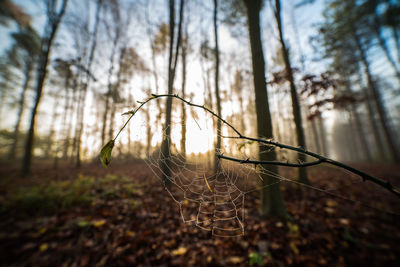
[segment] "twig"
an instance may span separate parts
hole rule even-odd
[[[275,161],[263,161],[253,160],[247,159],[243,160],[235,158],[222,155],[217,155],[218,159],[219,158],[241,163],[242,164],[251,164],[262,165],[260,164],[274,165],[292,167],[307,167],[316,165],[320,164],[324,162],[323,160],[318,160],[311,162],[299,163],[299,164],[287,162]]]
[[[224,156],[220,154],[217,156],[220,158],[232,161],[249,164],[261,164],[276,165],[294,167],[307,167],[325,163],[345,169],[361,177],[364,181],[368,180],[384,188],[399,197],[400,197],[400,189],[394,186],[389,182],[375,177],[350,166],[306,150],[300,147],[296,147],[284,144],[271,140],[260,138],[255,138],[244,136],[234,127],[228,122],[211,110],[203,105],[200,105],[192,103],[175,94],[162,94],[160,95],[152,94],[152,96],[146,100],[142,102],[140,106],[135,110],[127,112],[131,115],[113,140],[115,140],[126,126],[134,115],[148,102],[157,98],[170,97],[178,99],[188,105],[202,109],[206,111],[232,129],[238,136],[225,137],[225,138],[242,139],[266,144],[272,146],[299,152],[317,159],[316,161],[296,164],[296,163],[273,161],[261,161],[246,159],[245,160]]]

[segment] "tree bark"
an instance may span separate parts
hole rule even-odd
[[[180,0],[180,8],[179,17],[178,34],[176,46],[175,60],[174,57],[173,50],[174,46],[175,14],[175,0],[169,0],[170,26],[169,24],[170,34],[169,52],[168,69],[168,94],[173,94],[173,88],[175,72],[180,43],[180,39],[183,16],[184,0]],[[171,172],[170,168],[171,154],[170,148],[171,138],[171,124],[172,102],[172,98],[168,97],[166,101],[166,116],[165,125],[163,131],[163,141],[161,147],[161,156],[160,167],[162,171],[162,178],[164,185],[169,186],[171,182],[170,177]]]
[[[186,66],[187,62],[186,61],[186,57],[188,42],[188,36],[186,32],[184,41],[183,41],[181,46],[182,68],[182,85],[181,83],[182,97],[185,98],[186,96]],[[182,111],[181,118],[181,153],[184,161],[186,161],[186,107],[184,102],[181,102],[181,113]]]
[[[67,159],[69,143],[69,135],[68,137],[69,128],[67,122],[68,115],[68,111],[71,105],[71,99],[69,96],[70,83],[71,75],[71,70],[70,72],[69,67],[68,65],[67,75],[65,78],[64,84],[65,94],[65,101],[63,117],[62,121],[63,123],[63,128],[65,135],[65,139],[63,143],[64,145],[64,149],[62,158],[65,160],[66,159]]]
[[[272,138],[273,133],[271,117],[269,107],[267,92],[267,87],[265,79],[265,65],[261,39],[260,22],[260,14],[262,2],[261,0],[243,0],[246,6],[252,59],[253,77],[256,101],[257,127],[258,137],[263,138]],[[261,214],[264,216],[270,215],[283,216],[287,216],[287,215],[280,187],[280,180],[263,172],[262,177],[261,204]],[[272,161],[276,160],[276,155],[275,150],[269,151],[269,147],[259,144],[259,159],[263,161]],[[269,172],[278,173],[278,170],[276,166],[269,166],[261,165],[261,169],[268,169]]]
[[[35,88],[36,95],[35,93],[34,105],[31,112],[31,116],[29,128],[25,148],[25,154],[23,162],[22,171],[23,175],[25,176],[29,174],[31,170],[31,164],[33,151],[34,139],[34,134],[36,121],[36,117],[40,102],[47,73],[47,68],[51,50],[55,36],[57,32],[58,27],[65,12],[67,6],[68,0],[63,0],[60,11],[53,18],[50,13],[48,15],[46,28],[45,33],[45,37],[43,38],[41,50],[39,54],[39,59],[37,73],[37,82]]]
[[[214,76],[215,82],[215,94],[217,109],[217,115],[221,118],[221,105],[220,101],[219,82],[219,69],[220,61],[219,54],[218,31],[217,17],[218,15],[218,0],[214,0],[214,9],[213,22],[214,28],[215,48],[214,52],[215,58],[215,78]],[[221,168],[220,163],[220,159],[216,156],[220,153],[221,147],[221,129],[222,125],[220,120],[217,120],[216,139],[214,159],[214,173],[217,174]]]
[[[392,135],[390,127],[387,113],[383,104],[381,95],[373,79],[372,74],[370,70],[370,66],[368,61],[367,56],[361,42],[356,33],[354,33],[354,40],[356,44],[360,54],[360,58],[363,65],[365,74],[367,78],[368,87],[374,99],[375,105],[376,106],[380,122],[382,126],[386,141],[387,142],[392,159],[394,162],[399,163],[400,161],[400,156],[396,148],[396,144]]]
[[[100,14],[103,0],[97,0],[96,13],[95,18],[93,35],[90,50],[90,52],[86,68],[86,79],[82,89],[83,90],[82,101],[82,108],[80,112],[79,124],[79,131],[78,129],[77,143],[76,166],[78,169],[81,165],[81,148],[82,136],[84,129],[84,119],[85,121],[84,114],[86,103],[87,93],[90,83],[91,78],[90,73],[91,75],[91,68],[93,61],[97,45],[97,38],[98,26],[100,18]]]
[[[374,18],[374,22],[373,29],[378,40],[379,45],[384,52],[384,53],[386,57],[393,69],[395,73],[397,79],[400,85],[400,70],[397,66],[393,57],[390,52],[388,45],[383,35],[382,36],[382,32],[379,19],[378,17],[379,15],[375,13]]]
[[[306,150],[306,145],[303,127],[302,124],[302,120],[300,106],[293,75],[293,73],[289,56],[288,49],[287,49],[283,34],[283,29],[281,17],[281,9],[280,0],[275,0],[275,16],[278,28],[280,42],[281,44],[282,53],[285,65],[286,72],[287,78],[290,84],[290,90],[292,105],[292,109],[295,125],[296,137],[297,145]],[[303,183],[309,184],[310,183],[307,176],[307,172],[306,168],[298,168],[298,180]],[[298,153],[298,158],[299,162],[306,162],[306,156],[302,153]]]
[[[31,74],[33,67],[33,62],[28,62],[28,64],[26,68],[25,67],[25,72],[24,74],[25,78],[23,86],[20,95],[18,103],[18,108],[16,124],[15,125],[13,135],[14,136],[12,145],[9,154],[10,159],[15,159],[16,157],[16,151],[18,146],[19,140],[20,130],[20,126],[23,113],[25,106],[25,96],[27,89],[28,89],[31,78]]]
[[[355,104],[351,104],[350,109],[352,117],[354,120],[356,130],[358,137],[359,135],[359,140],[361,145],[361,149],[364,153],[366,161],[371,161],[372,159],[371,153],[370,151],[370,147],[368,144],[362,123],[360,117],[360,116],[357,111]],[[350,87],[350,82],[346,80],[347,86],[347,91],[352,95],[352,91]]]

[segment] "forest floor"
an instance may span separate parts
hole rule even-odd
[[[259,214],[259,192],[248,193],[245,198],[246,217],[244,236],[218,237],[193,225],[185,224],[182,220],[178,206],[142,161],[128,163],[113,162],[106,170],[98,163],[87,164],[79,169],[68,166],[59,166],[56,170],[45,164],[37,164],[30,177],[23,178],[18,175],[17,166],[1,163],[0,170],[0,265],[7,266],[181,266],[284,266],[288,265],[315,266],[400,266],[400,199],[372,183],[362,181],[357,177],[341,170],[324,166],[313,167],[309,169],[311,185],[321,191],[287,182],[281,184],[291,222],[276,218],[262,218]],[[358,168],[398,185],[400,184],[400,167],[381,164],[355,164]],[[280,173],[289,178],[295,178],[294,170],[281,169]]]

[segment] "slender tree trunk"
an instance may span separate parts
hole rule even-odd
[[[67,159],[69,142],[69,137],[67,133],[68,133],[69,129],[67,121],[69,110],[71,103],[71,99],[69,95],[70,85],[71,73],[69,69],[67,71],[67,75],[65,79],[64,87],[65,91],[65,102],[63,116],[62,122],[63,128],[65,134],[64,147],[63,155],[62,157],[64,160]]]
[[[273,133],[271,117],[269,107],[267,92],[267,86],[265,80],[265,65],[261,39],[260,22],[260,14],[262,2],[261,0],[244,0],[247,10],[247,15],[252,58],[253,78],[255,91],[256,105],[258,137],[263,138],[272,138]],[[261,203],[261,214],[264,216],[270,215],[287,216],[287,215],[280,188],[280,180],[263,171],[262,178]],[[263,145],[259,145],[259,159],[263,161],[271,161],[276,160],[276,155],[275,150],[269,151],[270,148]],[[276,166],[269,166],[261,165],[261,169],[268,169],[269,172],[278,173],[278,170]]]
[[[329,152],[328,148],[327,139],[325,128],[324,121],[322,117],[322,115],[321,115],[317,117],[318,122],[319,134],[321,143],[322,153],[324,156],[328,156]]]
[[[37,73],[37,83],[35,87],[35,93],[34,105],[31,112],[31,116],[29,128],[25,148],[25,154],[22,168],[24,177],[30,173],[31,169],[32,154],[34,142],[34,135],[36,120],[36,116],[39,106],[47,73],[47,67],[53,42],[59,25],[64,14],[67,6],[68,0],[63,0],[60,11],[54,18],[50,18],[50,14],[48,15],[48,19],[45,32],[48,34],[43,39],[41,50],[39,54],[39,59]]]
[[[297,145],[305,149],[306,149],[306,145],[305,140],[300,107],[298,96],[296,89],[290,60],[288,50],[286,46],[283,34],[283,28],[281,20],[281,9],[280,0],[275,0],[275,16],[278,28],[279,36],[281,45],[282,53],[284,60],[285,64],[286,74],[290,84],[290,91],[292,103],[292,110],[295,124],[296,136]],[[298,180],[303,183],[310,184],[307,176],[307,172],[306,168],[298,168]],[[298,159],[301,163],[306,161],[306,155],[302,153],[298,153]]]
[[[152,37],[152,33],[150,27],[150,21],[148,12],[148,8],[147,8],[145,13],[147,24],[146,30],[149,37],[150,44],[151,50],[152,74],[154,79],[155,85],[155,93],[159,95],[159,79],[157,70],[156,57],[156,52],[153,41]],[[157,113],[155,125],[156,123],[156,131],[158,131],[158,128],[161,124],[162,112],[161,103],[160,99],[156,99],[156,101]]]
[[[107,141],[106,142],[107,127],[107,123],[109,120],[110,114],[111,114],[109,109],[111,104],[112,97],[113,91],[112,77],[114,70],[114,56],[118,41],[119,37],[119,34],[117,34],[114,40],[110,57],[110,67],[108,71],[107,93],[105,95],[105,109],[103,114],[102,135],[101,134],[102,140],[102,146],[104,146]]]
[[[178,32],[177,40],[176,45],[175,60],[174,57],[173,50],[174,46],[175,16],[175,0],[169,0],[170,26],[170,40],[169,49],[168,72],[168,94],[173,94],[173,89],[174,79],[176,66],[178,53],[179,52],[181,31],[183,16],[184,0],[180,0],[180,10]],[[166,116],[165,125],[163,131],[163,141],[161,147],[161,158],[160,167],[163,173],[162,178],[164,185],[168,186],[171,182],[169,177],[171,173],[170,167],[171,155],[170,149],[171,137],[171,124],[172,102],[172,98],[168,97],[166,101]]]
[[[57,117],[57,108],[59,103],[58,102],[58,97],[56,94],[54,97],[54,101],[52,109],[52,114],[51,119],[50,130],[47,141],[47,146],[45,154],[45,158],[48,159],[51,157],[51,153],[53,149],[54,140],[55,132],[55,124]]]
[[[68,110],[69,110],[69,115],[66,117],[69,117],[68,125],[66,135],[66,140],[64,144],[64,155],[65,159],[70,159],[72,158],[71,147],[72,146],[71,141],[72,137],[71,137],[73,130],[73,120],[72,118],[75,113],[77,107],[76,100],[76,96],[78,84],[78,80],[77,82],[78,77],[76,75],[73,79],[72,94],[71,99]]]
[[[382,141],[381,135],[379,131],[379,128],[376,121],[375,116],[375,112],[373,107],[371,98],[368,93],[367,88],[364,88],[363,90],[367,108],[369,121],[371,126],[378,154],[378,158],[381,160],[386,160],[387,158],[385,153],[384,152],[384,145]]]
[[[85,82],[83,85],[82,106],[80,114],[79,122],[77,122],[79,125],[79,129],[78,131],[77,142],[76,166],[78,169],[81,165],[81,151],[82,135],[84,130],[85,112],[87,93],[90,84],[91,78],[91,69],[96,49],[97,45],[97,39],[98,27],[103,0],[97,0],[96,9],[96,13],[95,17],[94,28],[91,45],[90,49],[89,56],[86,68],[86,77]]]
[[[113,137],[114,130],[115,126],[115,122],[116,108],[116,99],[113,99],[111,106],[109,120],[108,138],[108,140],[111,140]]]
[[[25,78],[23,86],[20,95],[19,99],[18,104],[17,120],[14,129],[13,137],[13,141],[9,154],[9,158],[11,159],[15,159],[16,157],[16,151],[18,146],[19,140],[20,130],[20,126],[23,113],[25,106],[25,95],[27,90],[29,86],[29,83],[31,79],[31,74],[33,67],[33,62],[29,62],[26,68],[25,69]]]
[[[146,157],[148,158],[150,157],[151,147],[152,135],[151,126],[151,122],[150,111],[148,107],[145,111],[146,121],[146,136],[147,140],[146,149]]]
[[[219,60],[220,62],[219,54],[218,31],[217,17],[218,15],[218,0],[214,0],[214,12],[213,21],[214,27],[215,49],[214,51],[215,55],[215,78],[214,76],[215,84],[215,94],[217,109],[217,115],[221,117],[221,105],[220,101],[219,82]],[[220,153],[221,147],[221,126],[222,128],[221,120],[217,120],[217,131],[214,160],[214,173],[217,174],[221,168],[220,164],[220,160],[217,155]]]
[[[184,42],[183,40],[181,48],[182,66],[182,85],[181,83],[182,97],[185,98],[186,96],[186,62],[186,57],[188,41],[188,36],[186,32]],[[186,160],[186,105],[182,101],[181,106],[182,113],[181,116],[181,153],[184,160],[185,162]]]
[[[360,142],[362,152],[366,156],[362,158],[367,160],[371,162],[372,158],[370,150],[370,146],[368,144],[364,130],[362,126],[361,120],[356,108],[355,104],[351,104],[350,109],[350,113],[351,113],[353,120],[354,118],[355,129],[359,138],[358,139]],[[346,80],[347,86],[347,91],[352,95],[352,91],[350,87],[350,83]]]
[[[311,128],[314,141],[316,152],[319,154],[321,154],[321,149],[320,140],[318,136],[319,136],[318,131],[316,126],[316,122],[315,118],[313,118],[308,122],[311,124]]]
[[[394,36],[395,41],[395,45],[397,53],[398,62],[400,63],[400,39],[399,34],[395,26],[392,26],[393,38]]]
[[[397,79],[400,85],[400,70],[397,66],[395,61],[391,54],[387,43],[382,33],[378,16],[378,14],[375,14],[374,19],[374,23],[373,27],[375,32],[375,34],[378,40],[379,45],[383,51],[388,61],[392,67],[395,73]]]
[[[376,86],[375,81],[374,81],[370,70],[370,66],[364,49],[357,35],[354,33],[354,39],[357,45],[360,54],[360,58],[362,63],[364,67],[364,71],[367,78],[368,87],[374,99],[375,105],[376,106],[380,122],[382,126],[386,141],[389,147],[390,155],[391,153],[392,160],[398,163],[400,162],[400,156],[397,150],[395,141],[394,141],[389,124],[388,116],[384,106],[382,102],[382,98],[380,92]]]

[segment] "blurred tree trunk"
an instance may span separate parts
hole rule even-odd
[[[265,65],[261,39],[260,22],[260,13],[262,5],[262,0],[243,0],[246,6],[252,58],[253,77],[255,92],[257,120],[257,125],[258,137],[263,138],[272,138],[273,131],[266,87],[265,76]],[[287,215],[280,188],[280,180],[263,172],[262,177],[261,204],[261,214],[264,216],[270,215],[287,216]],[[265,160],[272,161],[276,160],[276,155],[275,150],[269,151],[269,147],[261,144],[259,146],[259,160]],[[276,166],[267,166],[261,165],[260,167],[263,169],[267,168],[269,172],[278,173],[278,170]]]
[[[295,84],[293,74],[292,68],[289,56],[289,52],[284,39],[283,32],[283,28],[281,18],[281,7],[280,0],[275,0],[275,8],[274,12],[279,34],[279,39],[281,44],[281,48],[285,66],[287,78],[290,84],[290,91],[292,103],[292,109],[295,125],[296,137],[297,145],[305,149],[306,147],[304,132],[302,124],[302,120],[300,106]],[[306,168],[298,168],[298,180],[303,183],[310,184],[307,176],[307,172]],[[306,161],[306,155],[302,153],[298,153],[298,159],[301,163]]]
[[[103,0],[97,0],[96,5],[95,19],[94,26],[94,30],[93,30],[89,56],[86,67],[86,76],[85,81],[83,85],[82,92],[83,92],[82,97],[82,102],[79,119],[77,122],[79,128],[78,129],[77,140],[76,163],[75,165],[78,169],[81,165],[81,150],[82,136],[84,129],[84,116],[86,103],[87,93],[90,84],[91,78],[91,69],[96,49],[97,45],[97,38],[98,26],[100,19],[100,14],[102,6]]]
[[[146,136],[147,140],[146,149],[146,157],[148,158],[150,157],[151,147],[152,134],[151,127],[151,120],[150,109],[148,108],[144,110],[145,114],[146,122]]]
[[[213,24],[214,26],[215,49],[214,51],[215,55],[215,75],[214,79],[215,85],[215,94],[217,109],[217,115],[221,118],[221,105],[219,87],[219,69],[220,61],[219,54],[218,31],[217,17],[218,15],[218,0],[214,0]],[[221,168],[220,164],[220,160],[217,155],[220,153],[221,147],[221,129],[222,123],[221,125],[221,120],[217,120],[216,139],[215,149],[214,162],[214,173],[217,174]]]
[[[395,45],[397,53],[398,61],[399,63],[400,61],[400,41],[399,32],[398,34],[397,30],[395,26],[392,26],[392,30],[393,36],[395,40]]]
[[[354,103],[353,102],[350,106],[350,113],[355,125],[355,132],[356,132],[361,145],[361,149],[359,150],[362,150],[366,160],[371,162],[372,158],[370,150],[370,146],[368,144],[362,123],[360,117],[360,116]],[[350,82],[347,80],[345,81],[346,85],[346,88],[347,92],[351,95],[353,94],[350,86]]]
[[[170,36],[169,49],[168,72],[168,94],[173,94],[173,87],[176,67],[180,44],[181,33],[183,17],[184,5],[184,0],[180,1],[178,33],[175,50],[175,59],[174,56],[174,45],[175,37],[174,39],[175,23],[175,0],[169,0],[169,26]],[[171,171],[170,170],[171,153],[170,149],[171,141],[171,124],[172,102],[172,97],[168,97],[166,100],[166,116],[165,125],[163,131],[163,140],[161,146],[161,158],[160,167],[163,173],[162,178],[164,185],[168,186],[171,183],[170,178]]]
[[[78,111],[76,111],[78,107],[77,98],[78,81],[79,75],[75,75],[73,78],[72,93],[71,100],[69,108],[69,116],[70,118],[68,124],[69,124],[66,135],[66,140],[64,148],[64,155],[71,161],[74,149],[75,149],[75,143],[76,139],[74,138],[72,139],[72,133],[74,128],[73,127],[74,125],[72,117]],[[72,144],[71,145],[71,140],[72,140]]]
[[[311,125],[312,135],[313,135],[314,143],[316,148],[316,152],[319,154],[321,154],[321,149],[320,140],[318,136],[318,130],[317,130],[315,118],[313,118],[309,120],[309,124]]]
[[[365,74],[367,78],[368,87],[374,100],[377,109],[378,115],[385,137],[391,156],[393,161],[399,163],[400,161],[400,156],[396,148],[396,144],[392,135],[390,127],[387,113],[383,104],[381,95],[373,79],[370,69],[370,65],[368,61],[366,53],[356,32],[354,31],[353,37],[359,51],[360,55],[360,59],[363,66]]]
[[[148,12],[148,8],[146,8],[145,17],[146,15],[146,26],[147,24],[146,30],[149,38],[151,51],[151,56],[152,70],[151,72],[153,76],[155,85],[155,94],[159,95],[159,79],[157,70],[156,57],[156,51],[154,43],[154,41],[152,38],[152,34],[150,26],[150,20]],[[157,114],[156,119],[155,126],[156,124],[156,131],[157,133],[159,128],[157,128],[161,125],[162,111],[161,105],[161,101],[160,99],[156,99]]]
[[[47,68],[51,50],[56,33],[67,6],[68,0],[62,0],[61,7],[57,13],[57,1],[53,0],[47,2],[47,20],[45,28],[45,32],[42,40],[41,51],[39,52],[39,56],[37,72],[37,82],[35,88],[35,93],[34,105],[31,112],[31,116],[29,129],[25,147],[25,154],[22,168],[24,176],[30,173],[31,167],[32,156],[34,141],[34,134],[36,121],[36,117],[41,98],[46,77],[47,73]]]
[[[107,92],[105,95],[105,109],[103,114],[102,131],[101,137],[102,139],[102,146],[104,146],[107,141],[106,140],[107,129],[108,121],[112,122],[111,121],[112,117],[110,120],[109,118],[111,114],[111,112],[109,111],[112,99],[113,92],[114,90],[113,88],[112,77],[114,70],[115,64],[114,60],[115,52],[117,47],[119,36],[118,32],[117,32],[113,41],[113,43],[110,58],[110,66],[108,71],[107,82]],[[111,137],[109,136],[110,141]]]
[[[181,83],[182,98],[186,99],[186,63],[187,65],[186,59],[187,53],[188,39],[188,35],[186,30],[185,32],[185,36],[182,41],[181,47],[182,69],[182,85]],[[184,102],[181,102],[181,113],[182,111],[181,118],[181,153],[183,157],[183,160],[186,161],[186,106]]]
[[[63,116],[62,123],[65,135],[63,154],[62,158],[65,160],[67,159],[69,143],[69,138],[68,134],[70,126],[69,128],[67,121],[67,120],[69,113],[69,108],[70,110],[72,103],[70,102],[74,101],[70,98],[70,96],[69,92],[70,88],[71,72],[68,68],[64,83],[65,95],[65,102]]]
[[[321,143],[322,153],[324,156],[328,156],[329,152],[328,148],[327,139],[324,122],[322,115],[321,115],[316,118],[318,127],[319,129],[319,134]]]
[[[28,62],[28,64],[25,68],[24,75],[25,79],[21,90],[19,99],[18,104],[17,118],[13,133],[13,141],[9,154],[9,158],[11,159],[15,159],[16,155],[16,151],[18,146],[20,131],[20,126],[23,113],[25,106],[25,95],[30,83],[32,70],[34,65],[33,62]]]
[[[383,51],[388,61],[392,67],[395,73],[397,79],[400,84],[400,70],[397,66],[395,60],[391,54],[390,51],[387,41],[384,36],[382,32],[382,24],[379,18],[379,13],[378,15],[377,10],[375,7],[375,12],[373,16],[373,24],[372,26],[376,36],[379,45]]]
[[[54,100],[52,110],[51,120],[50,127],[50,131],[47,140],[47,147],[45,153],[45,158],[48,159],[53,155],[51,155],[53,148],[55,132],[55,123],[58,115],[57,114],[57,108],[59,104],[58,100],[58,96],[55,92],[54,96]]]
[[[369,95],[367,88],[363,89],[364,96],[366,103],[369,121],[371,126],[378,154],[378,157],[381,161],[386,159],[386,155],[384,152],[384,145],[382,141],[381,135],[379,131],[379,128],[376,121],[375,117],[375,113],[372,102],[371,98]]]

